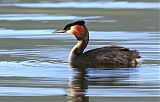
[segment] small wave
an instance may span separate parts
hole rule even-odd
[[[115,9],[159,9],[159,4],[156,2],[130,2],[125,1],[121,2],[68,2],[52,3],[23,3],[7,4],[0,4],[0,6],[14,6],[18,7],[33,8],[100,8]]]
[[[96,19],[103,18],[102,16],[79,16],[65,15],[55,15],[41,14],[0,14],[0,20],[7,20],[12,21],[27,20],[37,21],[48,20],[79,20],[83,19],[86,20],[90,19],[92,20]]]

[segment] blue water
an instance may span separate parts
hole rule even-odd
[[[36,3],[14,3],[0,4],[0,6],[12,6],[21,7],[36,8],[100,8],[115,9],[159,9],[159,4],[156,2],[130,2],[124,1],[114,2],[110,1],[106,2],[107,1],[100,2],[96,1],[98,2],[57,2],[59,3],[55,2],[43,3],[44,2]]]
[[[160,96],[160,82],[159,75],[160,69],[159,64],[160,53],[159,36],[159,31],[155,30],[151,30],[159,26],[154,23],[155,18],[148,18],[140,14],[149,11],[157,11],[159,7],[157,2],[132,2],[122,1],[116,2],[114,1],[106,2],[47,2],[43,1],[26,3],[14,2],[7,1],[9,2],[0,1],[0,7],[7,7],[3,10],[10,9],[12,7],[18,9],[18,13],[6,13],[0,14],[0,23],[4,25],[0,25],[0,96],[62,96],[72,94],[80,94],[91,97],[107,97],[118,96],[122,97],[131,96],[133,97],[138,96]],[[68,22],[82,19],[86,20],[86,24],[89,28],[90,32],[90,41],[88,46],[85,51],[100,47],[112,45],[120,45],[140,52],[142,63],[135,68],[101,68],[97,69],[93,68],[89,68],[81,70],[76,68],[71,68],[68,63],[68,56],[70,51],[77,41],[73,35],[65,34],[58,35],[51,33],[61,27],[63,27]],[[81,8],[94,9],[113,10],[110,14],[98,15],[97,13],[85,15],[64,13],[64,14],[56,13],[51,14],[49,13],[42,13],[41,10],[54,9],[60,8],[65,10],[65,8],[75,8],[79,10],[84,10]],[[139,26],[144,29],[132,31],[129,27],[124,30],[123,24],[115,30],[108,28],[101,30],[101,26],[98,25],[99,23],[106,26],[111,25],[116,28],[116,25],[122,22],[128,23],[128,19],[140,25],[145,22],[146,26]],[[135,13],[136,12],[139,18],[129,18],[133,16],[131,12]],[[30,8],[38,10],[35,13],[31,12]],[[30,13],[20,12],[22,8]],[[50,22],[53,22],[53,26],[57,25],[51,29]],[[151,25],[148,25],[148,21],[153,21]],[[39,25],[39,24],[48,25],[48,27]],[[139,19],[143,21],[139,23],[137,20]],[[125,15],[126,19],[120,17]],[[130,11],[122,11],[130,9]],[[126,16],[125,12],[129,12]],[[121,12],[125,13],[121,14]]]

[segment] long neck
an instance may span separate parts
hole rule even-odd
[[[79,55],[83,54],[84,49],[87,47],[89,40],[89,34],[87,34],[87,35],[83,40],[79,40],[77,44],[73,47],[70,53],[69,60],[69,62],[77,61],[75,60],[77,59]],[[87,31],[87,33],[88,33],[88,32]]]

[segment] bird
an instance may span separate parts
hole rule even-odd
[[[116,45],[105,46],[103,47],[94,49],[84,52],[84,50],[87,46],[89,42],[89,32],[85,24],[85,21],[83,20],[79,20],[71,23],[69,23],[62,29],[56,31],[53,33],[66,33],[74,35],[78,41],[76,45],[74,46],[70,52],[68,61],[69,61],[70,66],[75,67],[80,67],[87,68],[85,67],[96,68],[104,68],[108,67],[112,68],[112,67],[116,68],[121,67],[136,67],[140,62],[140,60],[138,60],[142,57],[139,54],[139,52],[135,50],[131,50],[128,48]]]

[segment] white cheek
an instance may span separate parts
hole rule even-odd
[[[77,34],[77,30],[76,32],[75,28],[71,27],[71,29],[66,32],[69,34],[75,34],[73,35]]]
[[[72,34],[74,33],[70,30],[69,30],[65,33]]]

